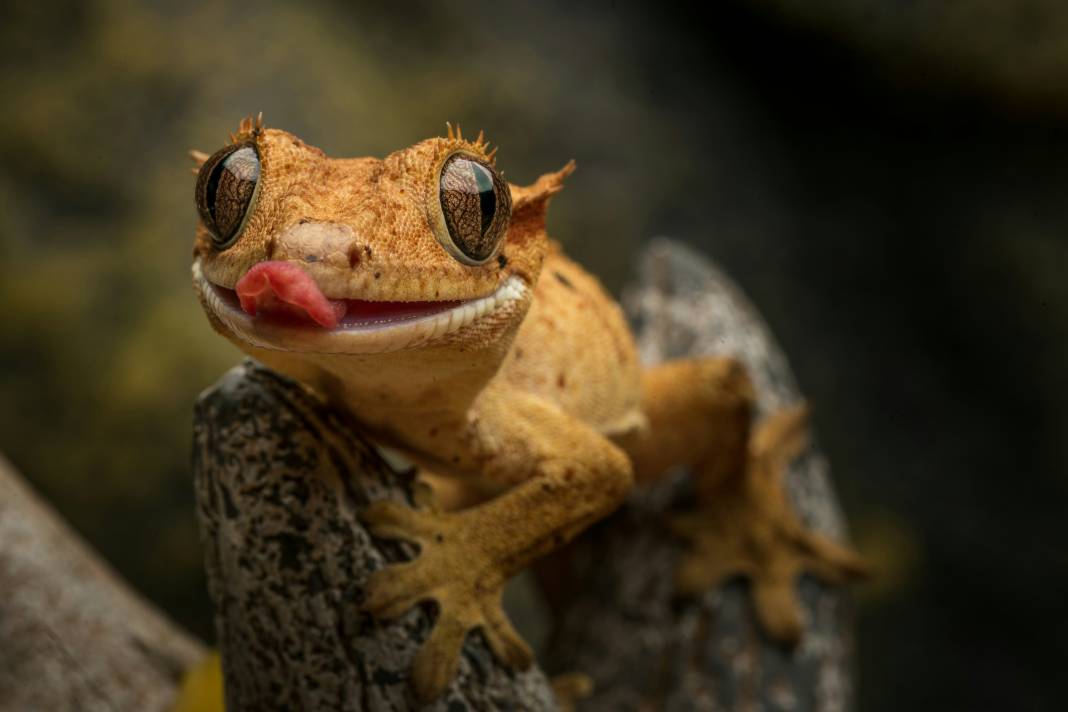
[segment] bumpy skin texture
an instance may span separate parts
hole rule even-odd
[[[199,225],[194,251],[194,283],[212,326],[250,355],[309,386],[382,442],[405,451],[448,496],[435,508],[417,511],[384,502],[364,516],[376,535],[417,542],[421,552],[415,560],[379,571],[369,583],[365,608],[382,617],[397,616],[422,600],[436,600],[440,612],[433,632],[414,662],[413,683],[421,699],[434,699],[450,681],[465,634],[480,627],[498,657],[518,668],[530,664],[532,654],[499,607],[505,580],[619,506],[635,481],[651,481],[676,465],[693,465],[697,474],[698,511],[672,526],[693,543],[693,554],[680,565],[677,582],[681,593],[696,592],[737,573],[751,577],[758,615],[771,635],[795,643],[802,631],[793,586],[802,569],[839,583],[863,572],[858,556],[801,527],[782,495],[782,468],[804,442],[804,413],[798,410],[777,414],[751,431],[752,386],[736,361],[720,358],[673,362],[643,371],[621,310],[595,279],[561,253],[544,231],[545,209],[574,166],[543,176],[528,188],[510,185],[511,213],[502,245],[486,264],[466,265],[446,249],[438,192],[441,167],[457,151],[492,166],[492,157],[482,139],[470,143],[451,131],[380,159],[331,159],[288,133],[245,121],[231,142],[255,145],[262,164],[257,192],[237,241],[219,250],[204,224]],[[225,296],[254,265],[272,260],[300,264],[327,298],[393,302],[482,301],[478,315],[429,316],[419,323],[360,331],[327,330],[242,315]]]

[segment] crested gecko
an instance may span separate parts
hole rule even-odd
[[[619,506],[634,485],[652,482],[676,465],[690,466],[695,480],[696,510],[673,520],[672,528],[692,544],[676,570],[675,585],[681,594],[698,594],[735,575],[748,576],[756,616],[769,636],[792,645],[803,635],[795,582],[803,570],[835,584],[861,576],[865,565],[853,551],[803,527],[784,495],[783,470],[807,443],[804,406],[783,410],[753,425],[754,391],[743,365],[729,357],[691,358],[643,368],[622,310],[595,279],[567,257],[545,231],[546,207],[575,167],[573,162],[522,187],[505,181],[483,136],[466,141],[458,128],[384,157],[335,159],[288,133],[246,118],[226,146],[211,156],[194,152],[199,168],[195,188],[198,222],[192,265],[193,285],[212,327],[249,355],[304,384],[354,419],[376,442],[401,450],[434,482],[449,482],[460,508],[411,509],[394,502],[376,502],[361,517],[375,536],[418,543],[418,557],[374,572],[366,588],[365,610],[382,619],[396,617],[422,601],[435,600],[440,615],[413,662],[412,683],[419,700],[433,700],[450,684],[466,633],[479,628],[496,656],[515,669],[529,666],[533,654],[500,607],[502,588],[509,578]]]

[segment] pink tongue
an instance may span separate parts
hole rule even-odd
[[[250,315],[255,316],[260,313],[286,315],[305,320],[309,319],[326,328],[335,328],[347,311],[346,300],[334,300],[326,298],[311,277],[296,264],[280,261],[258,263],[240,279],[235,287],[242,309]]]

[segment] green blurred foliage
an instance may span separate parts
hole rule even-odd
[[[575,157],[580,167],[550,211],[550,233],[618,292],[644,239],[665,234],[690,241],[726,266],[764,312],[798,371],[861,544],[887,575],[863,594],[859,653],[864,709],[949,705],[966,690],[971,708],[1042,701],[1068,632],[1056,614],[1068,582],[1068,556],[1060,521],[1068,499],[1067,477],[1068,243],[1068,124],[1068,6],[1049,0],[962,3],[735,0],[705,8],[713,17],[626,3],[603,7],[552,2],[255,3],[93,1],[5,3],[0,11],[0,448],[129,580],[196,633],[212,635],[188,475],[192,399],[240,356],[208,327],[189,286],[188,266],[195,219],[188,148],[215,151],[242,116],[257,112],[333,155],[381,155],[442,131],[446,120],[488,133],[508,179],[522,183]]]

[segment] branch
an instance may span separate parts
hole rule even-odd
[[[692,603],[673,600],[672,573],[683,544],[664,529],[665,511],[686,505],[687,481],[681,475],[674,480],[634,495],[625,507],[582,538],[568,556],[572,586],[547,656],[550,671],[580,670],[594,678],[594,694],[583,710],[736,710],[781,709],[835,712],[851,707],[851,610],[845,593],[804,577],[799,588],[807,626],[800,646],[792,653],[764,637],[753,617],[746,584],[736,580]],[[787,361],[754,308],[725,274],[696,254],[676,243],[656,241],[642,258],[640,283],[625,296],[629,313],[639,325],[639,347],[646,364],[684,356],[730,354],[744,361],[757,388],[759,418],[801,399]],[[830,485],[826,460],[815,448],[792,465],[787,477],[788,494],[805,524],[841,541],[845,526]]]
[[[151,712],[169,710],[183,672],[205,653],[199,644],[179,631],[127,587],[32,491],[6,461],[0,458],[0,710],[96,711],[143,710]]]

